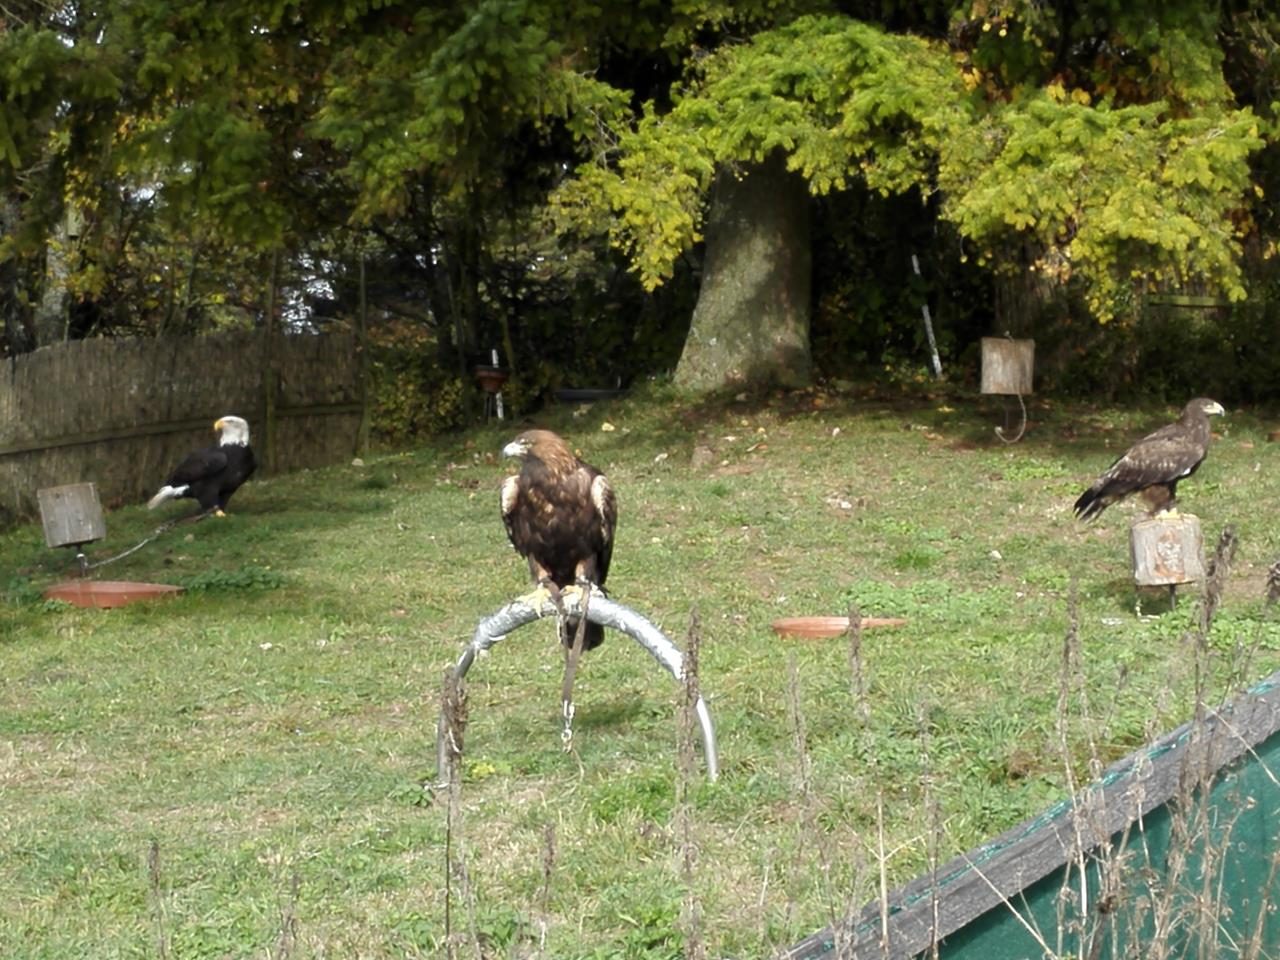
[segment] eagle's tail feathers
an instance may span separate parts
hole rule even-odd
[[[1084,521],[1090,521],[1097,518],[1108,507],[1122,500],[1134,491],[1134,485],[1117,482],[1112,478],[1105,475],[1080,496],[1074,504],[1074,512],[1076,517]]]
[[[1102,500],[1098,491],[1093,488],[1088,488],[1076,501],[1073,508],[1075,516],[1079,519],[1087,521],[1092,519],[1102,512],[1106,505]]]
[[[176,487],[166,484],[148,501],[147,505],[148,509],[154,509],[163,503],[171,499],[182,496],[188,489],[188,485],[183,485]]]

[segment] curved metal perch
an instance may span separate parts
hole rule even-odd
[[[587,608],[587,619],[631,636],[663,666],[678,682],[682,680],[684,658],[682,652],[650,621],[638,613],[609,599],[597,591],[592,591]],[[556,608],[548,598],[540,610],[530,605],[525,598],[518,598],[480,621],[471,640],[454,667],[454,677],[459,681],[466,675],[478,653],[488,650],[514,630],[538,619],[556,615]],[[715,782],[718,775],[718,758],[714,728],[705,700],[699,696],[694,707],[700,727],[708,779]],[[445,737],[445,719],[442,713],[437,725],[437,777],[447,775],[448,749]],[[565,611],[576,612],[581,608],[580,595],[569,593],[563,596]]]

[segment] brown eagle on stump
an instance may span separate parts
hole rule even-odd
[[[560,436],[548,430],[531,430],[521,434],[503,448],[504,456],[518,457],[522,462],[520,473],[507,477],[501,487],[501,512],[511,544],[527,560],[533,582],[559,605],[561,589],[594,587],[603,591],[611,560],[617,516],[615,493],[601,471],[579,459]],[[584,649],[592,649],[603,641],[603,627],[589,622],[585,625]],[[561,618],[561,639],[567,646],[573,643],[578,621]]]
[[[1074,514],[1085,521],[1095,519],[1110,505],[1137,491],[1150,507],[1150,515],[1173,511],[1177,484],[1194,473],[1205,458],[1211,438],[1209,416],[1225,414],[1224,408],[1211,398],[1195,398],[1187,404],[1178,420],[1146,436],[1134,444],[1107,469],[1074,503]]]

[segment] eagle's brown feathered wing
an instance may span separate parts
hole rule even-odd
[[[522,458],[520,473],[507,478],[502,487],[501,508],[509,539],[517,551],[528,560],[531,577],[536,584],[545,579],[562,588],[587,581],[603,590],[612,556],[617,515],[616,496],[602,472],[574,455],[562,438],[550,431],[534,430],[523,433],[504,449],[504,453]],[[603,629],[597,624],[587,623],[584,644],[588,650],[603,641]]]
[[[1075,502],[1074,513],[1082,520],[1093,520],[1110,505],[1136,492],[1142,495],[1154,513],[1170,507],[1174,501],[1178,482],[1194,474],[1206,456],[1211,437],[1209,415],[1222,415],[1223,407],[1209,398],[1195,398],[1187,404],[1178,420],[1157,430],[1138,441],[1111,464]]]

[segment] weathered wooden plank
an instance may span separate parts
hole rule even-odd
[[[1034,340],[993,337],[983,337],[981,341],[982,362],[980,391],[984,394],[1029,395],[1033,393],[1034,353]]]
[[[52,548],[90,543],[104,538],[106,534],[105,521],[95,485],[91,483],[80,483],[40,489],[38,493],[43,529],[47,545]]]

